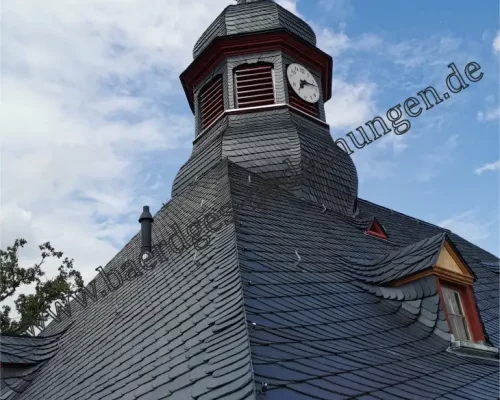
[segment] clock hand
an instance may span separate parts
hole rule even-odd
[[[317,87],[317,85],[310,83],[306,81],[302,81],[304,82],[304,85],[308,85],[312,86]]]

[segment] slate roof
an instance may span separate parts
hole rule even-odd
[[[0,355],[0,362],[4,363],[21,364],[27,365],[32,364],[36,364],[48,360],[57,351],[60,334],[49,337],[24,337],[4,335],[2,337],[2,349]]]
[[[62,337],[59,350],[40,372],[35,381],[17,399],[56,399],[60,400],[107,399],[211,399],[252,398],[253,384],[250,362],[250,349],[248,345],[233,225],[226,225],[214,238],[207,251],[196,258],[192,248],[180,254],[168,253],[168,259],[159,259],[157,267],[123,286],[116,292],[108,293],[84,309],[73,303],[73,317],[48,326],[44,334],[53,334],[74,320],[73,324]],[[175,225],[186,226],[212,208],[216,209],[229,201],[227,166],[222,164],[209,172],[188,191],[174,199],[154,218],[153,243],[160,244],[172,234]],[[127,260],[138,260],[140,252],[140,235],[136,235],[105,268],[105,272],[118,268]],[[99,275],[96,279],[97,292],[107,291],[103,281]]]
[[[216,38],[247,33],[251,33],[275,30],[285,30],[316,46],[316,35],[310,26],[292,13],[282,7],[271,0],[256,0],[228,6],[215,20],[207,29],[198,40],[195,45],[193,51],[193,57],[197,58]]]
[[[73,300],[70,313],[60,322],[52,322],[38,338],[1,336],[1,400],[144,400],[148,399],[194,400],[425,399],[494,399],[499,393],[499,361],[492,358],[465,356],[450,346],[450,334],[434,278],[427,277],[393,288],[391,282],[434,267],[444,241],[448,241],[475,275],[474,293],[488,345],[499,347],[499,259],[449,231],[358,198],[358,179],[353,160],[334,144],[328,127],[284,109],[226,116],[196,140],[191,157],[174,180],[173,199],[153,217],[153,266],[147,271],[140,266],[141,239],[139,232],[104,268],[106,273],[132,267],[130,280],[113,292],[99,274],[94,280],[98,301],[89,300],[86,307]],[[286,30],[315,46],[317,37],[306,23],[270,0],[238,0],[238,4],[227,7],[195,45],[194,56],[199,56],[218,37],[263,31]],[[388,236],[384,241],[364,233],[376,219]],[[213,232],[207,233],[207,214],[216,219]],[[189,229],[192,238],[179,237]],[[286,179],[280,173],[292,170]],[[166,249],[175,245],[179,250]]]
[[[355,275],[366,282],[377,284],[387,284],[416,274],[433,268],[436,264],[442,248],[447,237],[446,233],[440,233],[432,237],[396,250],[378,259],[364,263],[361,263],[355,267]]]
[[[279,202],[263,199],[259,211],[249,207],[237,212],[237,232],[247,320],[251,321],[250,340],[252,348],[252,362],[257,389],[265,389],[265,399],[333,399],[356,398],[371,399],[458,398],[481,399],[498,398],[499,361],[480,360],[459,356],[448,351],[450,337],[434,279],[428,278],[396,288],[366,284],[359,270],[373,260],[381,262],[379,269],[385,271],[384,263],[394,263],[395,268],[408,260],[408,268],[414,268],[404,253],[414,253],[413,265],[417,266],[430,255],[432,259],[445,238],[445,230],[362,201],[358,203],[363,212],[372,212],[400,244],[378,239],[362,234],[356,226],[334,212],[323,213],[320,206],[289,196],[279,196]],[[490,341],[498,347],[498,281],[492,273],[472,258],[472,254],[487,259],[496,258],[451,233],[450,240],[454,241],[477,275],[475,288],[479,309],[488,316],[483,318]],[[235,167],[232,191],[242,202],[258,184],[253,177],[251,189],[245,183],[245,172]],[[422,241],[411,246],[405,236]],[[398,235],[399,230],[411,230],[405,235]],[[428,259],[423,268],[434,260]],[[400,245],[410,246],[401,250]]]
[[[392,240],[382,240],[365,235],[353,218],[301,199],[227,160],[219,163],[166,205],[155,217],[152,242],[159,247],[173,232],[175,226],[184,227],[211,211],[215,212],[230,202],[234,220],[227,219],[220,231],[212,234],[210,246],[196,251],[192,246],[180,254],[170,253],[163,259],[156,246],[156,267],[83,309],[75,303],[72,317],[48,326],[43,336],[61,333],[56,351],[42,366],[22,393],[9,399],[263,399],[452,399],[492,399],[498,396],[499,361],[460,356],[449,351],[450,336],[434,280],[427,278],[395,288],[367,279],[360,271],[372,263],[404,265],[404,252],[424,256],[422,248],[433,254],[446,233],[476,275],[475,294],[489,342],[498,347],[498,274],[482,264],[498,262],[497,258],[450,232],[361,200],[359,206],[363,214],[370,213],[387,228]],[[140,252],[140,238],[137,234],[106,267],[106,271],[117,268],[127,260],[136,260]],[[98,275],[96,279],[99,294],[106,287]],[[21,380],[14,368],[3,369]],[[46,338],[43,346],[50,348],[52,339]],[[25,360],[32,357],[16,353]]]
[[[1,342],[0,361],[2,365],[10,364],[10,368],[2,369],[0,399],[5,400],[14,398],[20,393],[32,382],[43,365],[47,361],[57,352],[59,345],[59,340],[64,331],[56,335],[47,337],[25,337],[6,335],[1,335]]]
[[[173,197],[182,192],[206,171],[225,158],[269,179],[276,178],[283,182],[289,177],[286,187],[291,190],[301,190],[301,196],[343,214],[357,214],[358,177],[355,165],[350,156],[334,144],[328,126],[318,124],[302,116],[285,109],[278,109],[247,114],[233,114],[225,116],[212,128],[201,136],[194,144],[191,157],[179,171],[173,183],[172,192]],[[373,221],[373,214],[366,215],[362,214],[363,218]]]

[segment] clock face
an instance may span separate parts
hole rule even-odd
[[[291,86],[300,98],[310,103],[316,103],[319,99],[320,96],[319,87],[313,75],[303,66],[299,64],[292,64],[288,66],[287,72],[288,80]]]

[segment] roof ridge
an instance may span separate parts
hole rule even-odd
[[[421,223],[441,230],[447,233],[453,233],[452,231],[447,229],[431,223],[411,216],[398,211],[393,210],[381,205],[359,198],[358,199],[358,200],[378,207],[388,211],[394,214],[398,214],[405,217],[415,221],[418,223]]]
[[[180,192],[173,197],[171,196],[167,201],[167,202],[162,204],[162,207],[153,215],[155,216],[166,208],[171,203],[175,200],[181,199],[184,195],[188,193],[189,189],[191,189],[195,186],[198,181],[215,169],[220,167],[221,163],[226,163],[226,165],[229,163],[235,164],[227,158],[223,158],[218,162],[214,165],[199,175],[195,175],[195,180],[191,182]]]
[[[247,173],[258,177],[264,181],[263,184],[270,183],[269,188],[291,196],[295,199],[304,203],[317,207],[321,211],[324,205],[303,197],[298,197],[291,191],[279,184],[271,178],[267,178],[256,172],[251,171],[241,165],[227,159],[228,165],[232,165],[239,169],[246,171]],[[351,224],[357,228],[359,228],[357,222],[365,218],[358,218],[358,216],[350,216],[334,209],[327,209],[323,212],[329,214],[336,219],[340,219],[347,224]],[[385,241],[390,244],[399,248],[402,247],[388,238]],[[377,217],[373,214],[366,218],[372,221]],[[378,223],[383,226],[379,219],[376,219]],[[384,231],[387,228],[383,227]]]

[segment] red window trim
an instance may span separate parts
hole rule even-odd
[[[218,75],[204,85],[199,94],[199,109],[201,129],[204,129],[211,125],[224,112],[223,81],[222,75]]]
[[[436,283],[446,319],[450,327],[451,325],[442,290],[442,286],[448,287],[459,292],[467,323],[470,335],[471,335],[471,340],[475,342],[480,341],[485,341],[485,336],[476,305],[473,289],[472,285],[461,285],[444,279],[440,277],[436,277]]]

